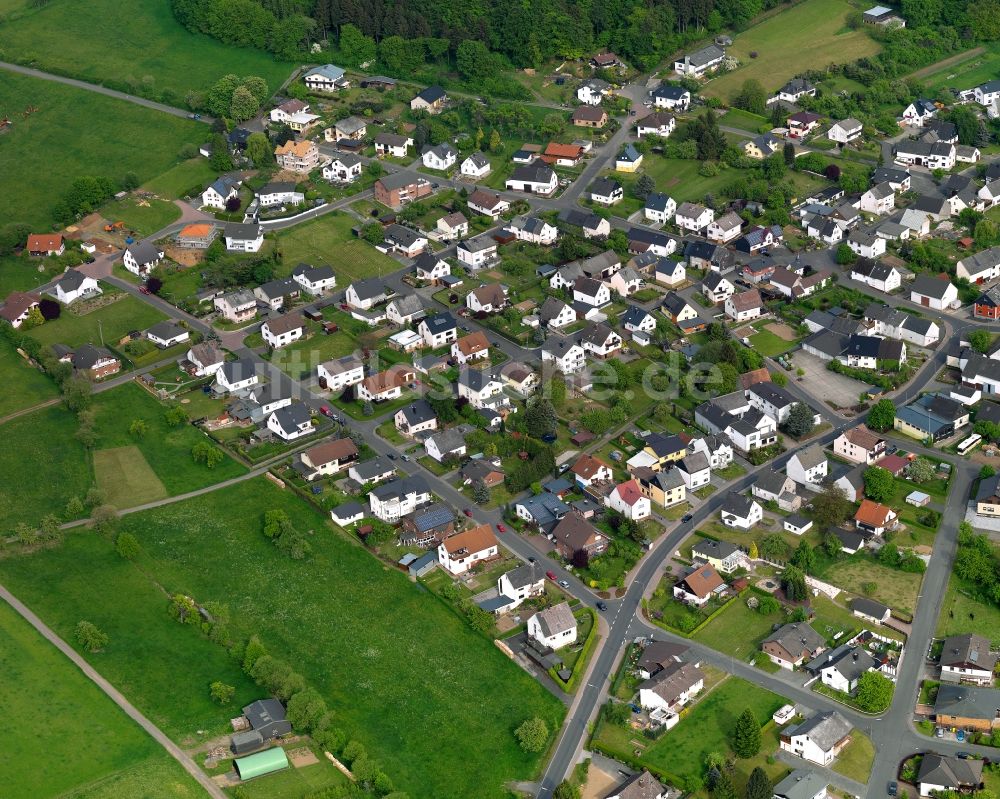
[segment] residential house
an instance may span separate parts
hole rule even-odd
[[[251,291],[244,289],[240,289],[215,298],[213,302],[214,307],[225,320],[236,323],[245,322],[255,318],[257,310],[257,299]]]
[[[605,238],[610,234],[611,228],[610,223],[607,219],[592,212],[588,212],[581,209],[570,208],[560,212],[559,218],[566,223],[580,228],[585,239],[598,238]]]
[[[56,256],[62,255],[65,251],[65,242],[61,234],[30,234],[27,239],[26,247],[25,248],[31,256],[35,257]]]
[[[596,106],[600,104],[604,96],[611,94],[611,85],[602,79],[592,79],[582,83],[577,89],[576,94],[577,100],[585,105]]]
[[[223,365],[225,358],[223,353],[214,342],[209,341],[194,345],[187,351],[186,358],[190,365],[189,369],[195,375],[201,377],[214,375]]]
[[[852,725],[838,711],[824,711],[798,724],[785,728],[780,734],[780,749],[822,766],[828,766],[840,754],[851,740]]]
[[[507,290],[500,283],[490,283],[478,287],[466,296],[466,306],[474,313],[494,314],[500,312],[508,305]]]
[[[15,291],[10,293],[0,309],[0,318],[10,323],[13,328],[17,329],[27,320],[33,309],[38,308],[41,300],[38,294]]]
[[[969,793],[978,789],[983,783],[983,774],[984,760],[939,754],[929,751],[921,760],[917,776],[918,795],[923,797],[935,796],[951,792],[960,792]]]
[[[709,271],[702,282],[702,293],[712,304],[717,305],[725,302],[733,295],[735,288],[733,284],[719,273],[713,271]]]
[[[569,305],[556,297],[548,296],[538,312],[540,324],[551,329],[558,329],[570,325],[576,321],[576,311]]]
[[[465,455],[467,449],[464,436],[459,429],[454,428],[436,433],[427,438],[424,443],[425,450],[430,457],[439,463],[443,463],[448,459],[458,459]]]
[[[745,554],[737,547],[729,542],[706,538],[702,538],[691,547],[692,558],[698,561],[710,564],[720,573],[731,574],[745,564]]]
[[[851,271],[851,279],[864,283],[870,287],[888,293],[894,291],[900,287],[902,282],[901,274],[896,268],[885,263],[868,257],[863,257],[856,262]]]
[[[520,518],[534,525],[541,530],[549,530],[572,510],[569,505],[565,503],[557,495],[546,492],[517,501],[514,506],[515,514]]]
[[[531,367],[517,361],[507,361],[500,369],[500,376],[504,384],[523,396],[529,396],[538,388],[540,381],[537,374]]]
[[[352,183],[362,176],[363,163],[359,157],[351,153],[342,152],[333,157],[331,161],[324,165],[322,169],[322,177],[326,180],[334,182]]]
[[[487,191],[478,187],[469,196],[467,200],[467,204],[470,209],[480,215],[488,216],[493,219],[497,219],[510,208],[510,203],[502,198],[499,194]]]
[[[937,107],[933,101],[924,98],[920,98],[909,104],[904,110],[902,114],[902,120],[903,124],[920,127],[934,118],[937,112]]]
[[[411,514],[417,509],[429,503],[431,499],[431,493],[424,479],[418,475],[394,480],[379,485],[368,492],[371,511],[375,517],[389,523],[396,523],[404,516]]]
[[[854,516],[855,526],[860,530],[876,536],[882,536],[886,530],[894,529],[897,523],[897,513],[890,508],[880,503],[864,498]]]
[[[317,445],[302,452],[296,464],[296,469],[302,473],[308,481],[312,481],[319,477],[334,475],[347,469],[358,460],[358,448],[350,438],[340,438]]]
[[[873,656],[860,646],[845,644],[821,655],[808,664],[807,669],[811,672],[820,676],[821,683],[843,693],[852,694],[857,688],[858,682],[863,674],[871,670],[877,670],[878,664]]]
[[[296,300],[301,292],[300,284],[291,277],[286,277],[269,281],[257,287],[253,291],[255,297],[272,311],[276,311],[289,304],[286,300],[291,301]]]
[[[489,359],[490,342],[483,331],[475,331],[456,340],[451,347],[451,356],[457,360],[461,366],[474,360]]]
[[[553,195],[558,187],[558,180],[555,172],[546,164],[539,162],[517,166],[505,183],[506,189],[510,191],[518,191],[545,197],[549,197]]]
[[[673,587],[673,597],[685,603],[699,606],[704,605],[712,596],[720,593],[726,589],[726,585],[723,579],[712,565],[706,564],[694,567],[680,580]]]
[[[786,122],[790,137],[802,139],[819,126],[821,119],[820,115],[810,112],[804,111],[800,111],[789,116]]]
[[[805,79],[796,77],[788,81],[778,92],[777,99],[789,103],[795,103],[804,96],[816,96],[816,87]]]
[[[760,317],[763,312],[763,301],[759,291],[755,288],[729,296],[724,302],[725,314],[737,322],[745,322]]]
[[[176,244],[183,249],[207,249],[215,239],[220,230],[212,223],[192,223],[184,226],[176,235]]]
[[[929,169],[941,169],[948,170],[955,166],[956,160],[956,152],[954,144],[938,141],[933,143],[917,140],[903,140],[896,144],[894,150],[894,159],[897,164],[923,166]]]
[[[685,55],[682,59],[676,60],[674,64],[674,71],[683,77],[699,78],[716,69],[721,65],[725,57],[725,50],[720,46],[713,44],[705,47],[693,53]]]
[[[880,216],[890,212],[895,206],[895,191],[889,182],[875,184],[862,194],[859,203],[859,209],[866,212]]]
[[[586,306],[597,308],[603,307],[611,302],[611,293],[608,285],[598,280],[584,276],[579,276],[573,284],[573,297],[574,303],[580,303]]]
[[[954,683],[968,683],[985,686],[992,686],[998,658],[997,652],[991,650],[990,640],[980,635],[969,633],[948,636],[943,641],[939,663],[940,667],[940,678],[943,682]]]
[[[711,224],[715,217],[713,210],[700,205],[688,202],[684,202],[677,208],[674,219],[678,227],[693,233],[701,233]]]
[[[402,172],[398,172],[382,176],[374,184],[375,201],[398,211],[403,205],[430,195],[433,191],[430,183],[427,179]]]
[[[514,235],[518,240],[540,245],[550,245],[555,243],[559,233],[558,228],[535,216],[516,216],[508,225],[506,230]]]
[[[617,292],[619,296],[624,298],[630,296],[643,288],[644,283],[642,278],[631,266],[627,266],[612,275],[608,281],[608,284],[611,290]]]
[[[464,176],[478,179],[487,176],[491,170],[491,164],[488,158],[482,153],[477,151],[471,154],[463,160],[460,166],[460,174]]]
[[[459,398],[467,399],[472,407],[481,410],[493,410],[506,409],[510,404],[509,398],[503,393],[503,384],[490,370],[465,367],[460,371],[457,383],[457,391]]]
[[[640,706],[649,711],[659,710],[677,712],[704,688],[704,675],[697,664],[676,661],[667,663],[661,670],[639,685],[638,698]],[[655,789],[650,782],[650,790]],[[649,797],[657,794],[644,794]]]
[[[795,769],[773,787],[773,799],[827,799],[828,782],[825,777],[815,772],[801,769]]]
[[[529,637],[546,647],[555,650],[576,642],[577,632],[576,620],[567,602],[563,602],[542,610],[530,617],[528,621],[527,631]]]
[[[292,279],[305,291],[314,296],[320,296],[336,287],[336,276],[331,266],[325,265],[316,267],[305,263],[300,263],[292,272]]]
[[[731,211],[715,219],[708,225],[706,233],[708,240],[718,244],[726,244],[739,236],[743,223],[742,217]]]
[[[639,169],[643,160],[643,154],[631,143],[627,143],[621,152],[617,155],[615,165],[615,170],[620,172],[633,173]]]
[[[832,125],[827,134],[829,139],[840,144],[847,144],[861,137],[863,129],[863,125],[859,120],[852,118],[848,118]]]
[[[278,409],[267,418],[267,429],[285,441],[291,441],[310,434],[314,431],[311,415],[307,406],[301,402],[296,402]]]
[[[730,490],[720,509],[720,513],[723,524],[728,527],[749,530],[761,521],[763,514],[763,510],[760,504],[746,496]]]
[[[153,325],[145,331],[146,338],[160,348],[163,349],[189,340],[190,336],[189,331],[172,321],[166,320]]]
[[[286,170],[299,173],[309,173],[319,165],[319,151],[315,143],[307,140],[303,141],[291,140],[275,148],[274,154],[278,166]]]
[[[439,285],[443,279],[451,274],[451,266],[447,261],[426,250],[417,257],[414,263],[416,279],[434,285]]]
[[[375,151],[377,156],[382,157],[387,156],[406,159],[408,148],[414,145],[414,140],[406,136],[383,132],[376,135],[374,141]]]
[[[834,454],[851,462],[871,465],[886,454],[886,441],[865,426],[858,426],[841,433],[834,441],[833,449]]]
[[[203,191],[201,197],[201,203],[203,207],[208,207],[224,211],[229,201],[238,198],[241,181],[234,176],[223,175],[218,178]]]
[[[890,608],[880,603],[865,597],[856,597],[850,601],[850,606],[853,614],[873,624],[883,624],[890,618],[891,614]]]
[[[674,217],[677,206],[676,202],[666,194],[658,192],[651,192],[646,198],[643,210],[644,217],[648,221],[661,224],[667,223]]]
[[[670,110],[686,111],[691,102],[691,93],[683,87],[662,83],[650,93],[655,108],[666,108]]]
[[[348,286],[345,296],[345,303],[353,309],[369,310],[388,299],[393,292],[380,278],[375,277],[353,282]]]
[[[764,639],[761,645],[761,649],[771,661],[785,669],[791,670],[817,657],[826,647],[826,639],[807,623],[788,623],[781,626]]]
[[[543,567],[539,564],[530,562],[521,565],[510,571],[505,573],[498,579],[497,588],[499,596],[508,600],[503,607],[503,611],[509,611],[517,608],[527,599],[545,594],[545,576]]]
[[[956,276],[968,280],[973,283],[980,284],[991,282],[1000,278],[1000,246],[996,246],[963,258],[956,263]]]
[[[370,460],[353,464],[349,467],[348,475],[357,485],[362,487],[377,484],[393,478],[396,473],[394,464],[386,458],[380,456]]]
[[[549,336],[542,345],[541,355],[543,364],[551,362],[557,370],[563,374],[575,374],[584,368],[586,361],[585,351],[582,346],[571,339],[560,336]]]
[[[435,412],[426,399],[420,398],[399,409],[394,416],[394,424],[397,430],[406,436],[415,436],[419,433],[438,429],[438,420]]]
[[[440,171],[445,171],[456,164],[458,153],[448,142],[434,146],[425,146],[422,152],[422,162],[425,167]]]
[[[655,263],[653,277],[660,284],[673,287],[678,286],[686,281],[687,277],[686,268],[683,261],[675,260],[663,257],[657,257]]]
[[[708,457],[704,452],[696,452],[687,454],[676,462],[676,468],[679,472],[688,491],[695,491],[708,485],[711,479],[711,469]]]
[[[615,179],[608,177],[600,177],[591,184],[588,191],[591,200],[599,205],[610,206],[615,204],[624,198],[624,190],[621,184]]]
[[[636,124],[636,132],[637,138],[643,138],[644,136],[653,135],[662,138],[667,138],[672,134],[676,127],[676,118],[671,114],[662,111],[658,111],[647,115],[639,120]]]
[[[356,397],[361,401],[368,401],[376,403],[399,398],[402,396],[403,388],[413,380],[415,375],[405,364],[398,364],[383,371],[367,377],[355,384]]]
[[[313,92],[326,93],[333,93],[339,90],[349,87],[350,83],[345,77],[345,70],[332,64],[327,64],[315,67],[306,72],[303,78],[306,88]]]
[[[100,380],[117,373],[121,370],[121,362],[111,351],[104,347],[99,347],[88,343],[81,346],[74,351],[70,351],[59,360],[69,362],[76,372],[82,373],[95,380]]]
[[[828,474],[828,462],[823,450],[817,443],[806,448],[795,452],[786,464],[786,474],[797,483],[802,485],[809,484],[818,485],[826,479]]]
[[[146,278],[162,260],[166,253],[148,239],[127,246],[123,255],[123,265],[127,270],[140,277]]]
[[[629,305],[620,318],[623,328],[630,333],[640,332],[650,334],[656,330],[656,319],[650,313],[639,307],[634,305]]]
[[[446,106],[448,99],[446,92],[440,86],[434,85],[424,89],[415,96],[410,102],[410,107],[412,111],[425,111],[429,114],[436,114],[441,112]]]
[[[263,245],[264,239],[263,227],[258,224],[227,223],[223,229],[223,237],[227,251],[246,252],[251,253],[259,251]]]
[[[69,268],[56,281],[50,293],[62,304],[68,305],[80,299],[86,299],[98,296],[103,293],[96,279],[88,276],[76,269]]]
[[[758,475],[752,486],[751,491],[753,496],[765,502],[772,501],[778,505],[779,509],[788,512],[797,511],[801,505],[801,498],[795,493],[796,485],[790,476],[773,471],[768,471]]]
[[[603,323],[590,323],[581,333],[579,342],[585,351],[601,359],[607,359],[620,350],[623,342],[621,336]]]
[[[559,553],[568,560],[573,558],[576,552],[583,550],[591,557],[599,555],[605,551],[609,542],[608,538],[598,530],[576,510],[570,510],[552,527],[551,536]]]
[[[352,115],[335,123],[332,130],[332,141],[339,142],[343,140],[352,141],[361,141],[365,138],[367,130],[367,124],[365,120]],[[326,135],[327,141],[331,140],[330,136]]]
[[[744,156],[758,160],[762,160],[768,158],[783,149],[783,141],[771,133],[765,133],[743,143]]]
[[[629,777],[620,785],[604,798],[606,799],[668,799],[668,789],[661,784],[648,770],[643,769],[642,771]]]
[[[636,479],[631,479],[618,485],[605,497],[605,504],[610,508],[622,514],[627,518],[636,522],[650,517],[652,511],[650,499],[644,495]]]
[[[612,472],[611,467],[592,455],[582,454],[572,466],[571,470],[578,485],[585,488],[597,483],[606,482],[612,480]]]

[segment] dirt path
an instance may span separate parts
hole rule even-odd
[[[942,60],[911,73],[910,78],[920,79],[946,68],[973,58],[985,52],[985,48],[980,46]]]
[[[1,418],[0,419],[0,425],[27,414],[58,403],[62,401],[62,396],[25,408],[19,410]]]
[[[95,670],[92,666],[53,631],[35,614],[15,597],[4,587],[0,585],[0,597],[4,600],[42,635],[68,658],[113,701],[131,718],[136,722],[174,758],[204,789],[214,799],[227,799],[226,794],[172,741],[134,706],[112,685]]]

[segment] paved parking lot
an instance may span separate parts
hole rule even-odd
[[[791,359],[794,368],[802,368],[805,372],[800,385],[815,398],[830,401],[841,407],[856,406],[861,393],[866,387],[864,383],[828,370],[826,362],[816,356],[799,349],[794,352]],[[794,371],[788,374],[790,379],[796,379]]]

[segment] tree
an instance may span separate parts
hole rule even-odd
[[[109,642],[109,636],[92,623],[85,620],[80,620],[76,626],[75,631],[75,638],[78,644],[91,653],[95,653],[104,649]]]
[[[977,329],[968,334],[968,341],[971,348],[981,353],[986,353],[990,348],[992,344],[992,336],[989,330],[983,329]]]
[[[169,427],[177,427],[187,422],[188,420],[188,415],[184,408],[178,405],[170,408],[164,413],[164,418]]]
[[[772,784],[766,773],[761,766],[757,766],[751,773],[747,783],[746,794],[746,799],[771,799],[773,788]]]
[[[643,199],[655,191],[655,183],[653,179],[650,175],[643,173],[636,181],[633,187],[633,191],[638,198]]]
[[[894,425],[896,410],[894,403],[887,397],[876,402],[869,413],[867,422],[868,426],[877,431],[882,432],[892,429]]]
[[[375,246],[381,245],[385,238],[384,228],[381,224],[377,222],[366,224],[362,229],[362,237],[369,243]]]
[[[140,184],[140,180],[135,172],[129,171],[124,174],[122,178],[122,188],[126,191],[131,191],[137,188]]]
[[[489,141],[489,148],[491,152],[498,152],[502,147],[502,141],[498,130],[494,128],[491,133]]]
[[[886,469],[876,466],[867,467],[863,474],[864,490],[866,497],[876,502],[884,503],[890,501],[895,491],[895,483],[893,475]]]
[[[374,61],[376,57],[376,42],[372,37],[364,35],[357,26],[349,23],[341,26],[339,41],[340,49],[345,61],[356,67],[362,64]]]
[[[124,559],[129,560],[133,560],[141,553],[141,547],[138,541],[134,535],[128,532],[122,532],[117,537],[115,545],[117,553]]]
[[[478,505],[485,505],[490,499],[490,493],[489,489],[482,480],[478,480],[473,483],[472,492],[472,500]]]
[[[867,712],[881,712],[887,709],[892,701],[893,691],[893,684],[891,680],[879,671],[868,671],[861,675],[858,681],[858,686],[855,700],[859,708]]]
[[[314,729],[319,722],[327,713],[327,708],[324,698],[314,689],[308,688],[293,695],[288,702],[287,711],[287,718],[297,730],[304,732]]]
[[[39,531],[42,538],[46,540],[54,540],[60,536],[61,532],[61,522],[57,515],[50,513],[45,516],[41,521]]]
[[[273,149],[267,137],[262,133],[252,133],[248,138],[244,153],[247,158],[251,161],[256,168],[261,168],[270,164],[273,159]]]
[[[821,530],[837,526],[847,520],[854,513],[853,504],[848,499],[843,489],[832,483],[827,483],[819,493],[812,499],[813,520]]]
[[[711,789],[711,795],[712,799],[737,799],[737,792],[728,771],[724,769],[717,772],[714,783]]]
[[[798,545],[791,559],[792,564],[807,574],[814,572],[816,565],[816,556],[811,546],[804,538]]]
[[[984,480],[990,478],[996,474],[996,469],[992,466],[988,464],[984,464],[981,468],[979,474],[980,480]]]
[[[814,415],[812,409],[806,404],[800,402],[793,405],[784,426],[787,433],[794,438],[800,439],[811,433],[814,427]]]
[[[92,383],[87,378],[80,376],[74,376],[65,382],[62,387],[63,397],[68,409],[74,412],[78,412],[89,407],[92,401]]]
[[[554,407],[551,401],[543,396],[530,402],[525,412],[525,428],[528,434],[537,439],[555,432],[558,422],[558,418]]]
[[[260,103],[248,88],[244,86],[240,86],[233,93],[231,102],[230,115],[233,120],[237,122],[242,122],[252,118],[257,114],[260,108]]]
[[[532,717],[521,724],[514,733],[521,747],[525,752],[532,753],[540,752],[545,746],[549,737],[549,730],[545,721],[538,717]]]
[[[744,759],[753,757],[759,753],[761,745],[761,728],[751,709],[746,708],[737,720],[733,735],[732,747],[735,754],[739,757]]]
[[[580,799],[581,795],[580,788],[567,780],[565,780],[558,785],[553,793],[553,799]]]
[[[58,319],[61,313],[61,305],[58,301],[48,298],[42,298],[39,304],[39,309],[44,319],[47,321]]]
[[[265,648],[258,636],[255,634],[250,637],[244,650],[242,663],[242,667],[245,672],[249,673],[258,659],[266,655],[267,653]]]
[[[104,534],[111,533],[117,526],[119,519],[119,515],[115,507],[108,504],[103,504],[94,508],[91,513],[92,527],[95,531]]]
[[[790,142],[786,142],[783,147],[783,157],[787,166],[792,167],[795,163],[795,148],[794,144]],[[776,109],[779,107],[776,104]]]
[[[222,134],[218,134],[213,137],[211,144],[211,155],[209,161],[211,168],[218,173],[222,173],[227,172],[233,169],[233,163],[227,140]]]
[[[144,419],[134,419],[129,426],[129,434],[136,438],[143,438],[148,431],[148,425]]]
[[[197,623],[199,616],[197,605],[192,597],[179,593],[172,596],[168,609],[171,617],[179,621],[183,624],[193,624]]]
[[[854,263],[857,257],[854,251],[845,243],[841,243],[837,248],[835,258],[837,264],[844,265],[849,265]]]
[[[794,566],[787,566],[781,575],[781,587],[787,599],[795,602],[807,600],[808,592],[804,575],[801,570]]]
[[[163,284],[161,279],[155,276],[146,277],[146,287],[153,295],[158,294],[161,289]]]
[[[224,683],[220,681],[213,681],[210,686],[210,695],[212,700],[220,705],[228,705],[232,700],[235,694],[235,687]]]
[[[935,477],[936,469],[935,465],[928,459],[924,457],[919,457],[910,463],[907,469],[907,475],[910,480],[917,483],[924,483],[929,481]]]
[[[766,109],[767,94],[758,80],[749,79],[744,81],[739,92],[733,97],[732,104],[737,107],[758,115],[763,115]]]

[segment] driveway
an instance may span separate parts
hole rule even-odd
[[[819,358],[800,349],[794,352],[791,359],[794,367],[801,368],[805,371],[801,385],[807,386],[809,394],[825,401],[831,401],[840,407],[857,405],[860,393],[867,388],[863,383],[828,370],[826,362]],[[793,371],[789,376],[791,380],[795,379]]]

